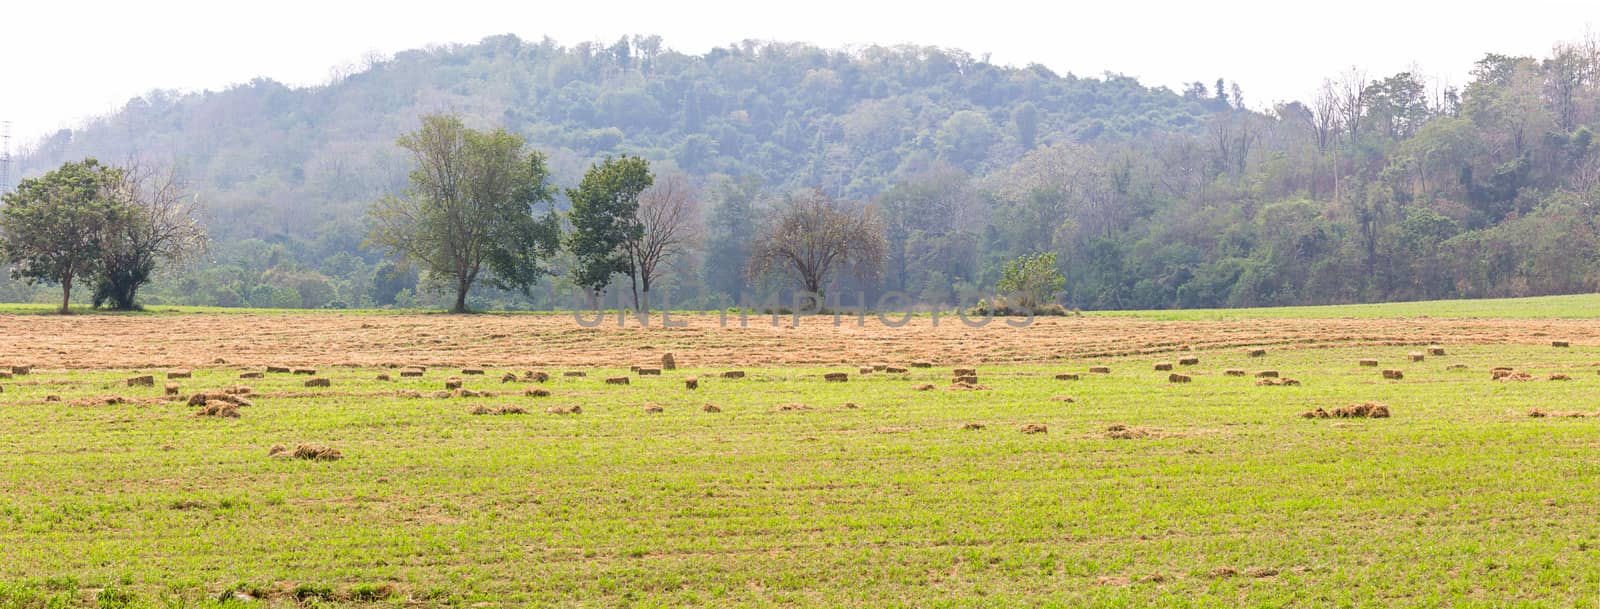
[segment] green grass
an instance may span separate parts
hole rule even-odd
[[[1600,293],[1518,298],[1444,300],[1346,305],[1213,309],[1118,311],[1090,311],[1084,315],[1130,317],[1160,320],[1189,321],[1260,319],[1381,318],[1421,317],[1492,318],[1528,319],[1533,318],[1580,319],[1600,319]],[[76,314],[116,314],[155,315],[197,313],[294,315],[299,314],[384,315],[443,312],[434,310],[394,309],[281,309],[159,305],[150,305],[146,311],[116,312],[75,305],[71,310]],[[56,314],[56,305],[25,303],[0,303],[0,315]],[[494,314],[549,314],[570,315],[570,312],[529,311],[519,312],[490,311]]]
[[[77,405],[74,401],[109,395],[155,399],[162,389],[124,387],[129,371],[44,371],[0,382],[0,606],[207,606],[236,591],[265,599],[265,605],[1004,607],[1595,607],[1600,574],[1598,419],[1531,419],[1529,407],[1595,410],[1595,348],[1452,347],[1450,356],[1404,363],[1407,348],[1309,349],[1246,359],[1239,352],[1203,353],[1192,384],[1171,384],[1143,358],[979,369],[986,391],[914,391],[918,383],[948,384],[948,368],[823,383],[820,374],[843,369],[752,369],[744,381],[709,378],[714,371],[677,371],[614,388],[600,381],[617,370],[549,381],[554,397],[416,399],[377,394],[406,388],[431,393],[454,371],[430,370],[426,378],[375,382],[376,369],[322,369],[335,385],[324,395],[257,398],[239,420],[197,419],[186,405]],[[1386,402],[1395,416],[1384,420],[1303,420],[1298,412],[1365,401]],[[332,444],[347,458],[327,463],[267,458],[269,445]],[[1488,368],[1509,363],[1539,375],[1565,371],[1572,382],[1491,383]],[[1261,388],[1222,369],[1271,367],[1305,385]],[[304,377],[274,375],[246,382],[261,393],[303,392]],[[238,370],[215,369],[178,382],[191,389],[235,384]],[[1355,361],[1366,356],[1406,371],[1405,381],[1383,381]],[[1114,423],[1153,430],[1145,440],[1110,440],[1102,431]],[[471,416],[473,404],[527,406],[527,415]],[[1051,375],[1109,364],[1114,373],[1062,382]],[[505,390],[495,369],[468,388]],[[544,407],[581,404],[583,414],[557,417]],[[1276,571],[1265,577],[1215,575],[1224,569]],[[1049,434],[1019,434],[1024,423],[1045,423]],[[681,388],[692,374],[704,379],[697,393]],[[793,401],[810,410],[774,411]]]
[[[1531,319],[1536,318],[1582,319],[1600,318],[1600,294],[1571,295],[1494,299],[1471,299],[1341,305],[1256,308],[1085,312],[1086,315],[1139,317],[1148,319],[1192,321],[1261,319],[1378,318],[1424,317]]]

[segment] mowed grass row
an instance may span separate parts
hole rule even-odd
[[[1449,348],[1449,355],[1408,363],[1405,347],[1196,354],[1191,383],[1171,384],[1148,357],[1040,366],[977,366],[982,391],[951,391],[949,367],[862,376],[849,368],[748,369],[745,380],[716,379],[716,370],[682,370],[608,387],[601,379],[627,370],[590,370],[586,379],[552,378],[550,398],[520,396],[527,383],[500,384],[502,369],[464,378],[470,389],[515,392],[502,397],[433,399],[453,370],[430,370],[423,379],[372,380],[384,369],[323,368],[333,387],[307,390],[301,375],[239,381],[235,369],[197,370],[183,393],[244,383],[260,394],[238,419],[198,418],[184,403],[92,405],[79,402],[110,395],[151,401],[162,389],[124,386],[133,371],[41,372],[0,382],[0,557],[0,607],[56,600],[198,605],[237,589],[266,603],[624,606],[1409,606],[1593,607],[1600,584],[1600,529],[1594,526],[1600,418],[1528,418],[1529,408],[1596,411],[1595,350],[1504,346]],[[1300,412],[1371,400],[1389,405],[1392,419],[1305,420]],[[268,458],[270,445],[333,445],[346,457],[333,463]],[[1222,376],[1226,368],[1273,369],[1304,384],[1261,388],[1250,378]],[[1488,371],[1500,364],[1572,381],[1495,382]],[[523,405],[528,415],[473,416],[479,405]],[[1110,439],[1104,430],[1118,423],[1151,432],[1142,439]],[[1061,382],[1054,374],[1084,371],[1105,364],[1113,373]],[[554,405],[581,405],[581,415],[546,414]],[[1380,380],[1380,368],[1404,369],[1404,381]],[[850,372],[847,383],[823,383],[822,373]],[[1019,433],[1029,422],[1047,425],[1046,434]],[[421,390],[423,399],[388,395],[399,390]]]

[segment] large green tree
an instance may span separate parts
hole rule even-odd
[[[122,171],[89,158],[82,161],[70,162],[37,178],[23,180],[12,193],[4,196],[4,207],[0,209],[0,255],[10,262],[12,277],[57,284],[62,288],[61,313],[68,313],[75,279],[94,276],[101,268],[102,231],[125,216],[127,211],[115,195],[113,185],[121,179]]]
[[[95,279],[93,300],[96,307],[106,304],[117,310],[133,310],[139,307],[136,297],[139,289],[149,282],[160,264],[179,262],[202,251],[207,246],[207,231],[200,221],[198,200],[187,192],[185,184],[170,170],[161,170],[152,165],[135,163],[119,170],[109,192],[122,212],[99,233],[98,243],[101,259]]]
[[[628,244],[637,242],[644,236],[645,228],[639,217],[640,195],[654,183],[646,160],[625,155],[619,158],[608,157],[588,169],[578,187],[566,190],[572,205],[568,216],[573,229],[567,240],[568,249],[576,256],[578,263],[571,271],[573,282],[594,294],[599,294],[609,287],[613,274],[624,273],[634,277],[636,265]],[[640,305],[636,283],[634,294],[635,306]]]
[[[451,115],[424,116],[421,128],[400,138],[397,144],[413,154],[414,167],[410,174],[411,187],[398,196],[385,197],[369,207],[370,230],[368,240],[409,264],[419,264],[428,274],[431,288],[454,290],[453,312],[466,312],[469,289],[481,279],[498,288],[527,292],[539,277],[548,273],[543,262],[556,252],[560,239],[559,217],[552,208],[540,216],[535,208],[552,203],[554,193],[543,153],[527,151],[523,138],[500,129],[485,132],[467,128],[459,117]]]

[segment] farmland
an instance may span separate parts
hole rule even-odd
[[[1600,418],[1572,415],[1598,411],[1600,331],[1588,297],[1350,309],[1113,315],[1042,319],[1026,329],[917,317],[902,329],[810,318],[796,328],[692,314],[686,328],[579,327],[570,316],[175,312],[140,315],[0,315],[0,363],[33,368],[0,384],[0,607],[185,605],[774,606],[1594,607],[1599,597]],[[189,394],[247,384],[238,417],[198,417]],[[1390,418],[1302,419],[1303,412],[1372,402],[1387,406]],[[268,456],[274,445],[333,447],[343,458],[327,461]],[[1154,367],[1190,358],[1181,384]],[[657,367],[669,352],[679,368],[641,376],[630,366]],[[1256,374],[1267,369],[1299,385],[1260,386]],[[1528,380],[1490,380],[1494,367],[1512,367]],[[976,384],[953,384],[954,368],[975,368]],[[266,366],[315,369],[315,374],[265,373]],[[452,377],[478,397],[444,391]],[[473,414],[509,405],[523,414]]]

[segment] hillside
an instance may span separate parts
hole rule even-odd
[[[1600,50],[1592,43],[1558,45],[1547,59],[1486,54],[1464,88],[1433,89],[1411,72],[1372,78],[1356,70],[1331,77],[1313,98],[1252,112],[1239,85],[1192,83],[1182,93],[1143,87],[1133,78],[1061,76],[1041,67],[1000,67],[955,50],[907,47],[830,50],[799,44],[745,42],[694,56],[670,51],[654,36],[569,47],[501,35],[476,44],[403,52],[309,89],[260,80],[223,91],[181,95],[157,92],[131,101],[120,112],[47,139],[21,161],[29,175],[80,157],[173,159],[208,204],[215,243],[212,260],[166,277],[146,294],[155,303],[233,306],[316,307],[430,305],[417,280],[361,248],[363,206],[404,186],[406,163],[393,141],[424,113],[454,110],[478,127],[509,127],[549,154],[558,182],[573,184],[592,160],[612,153],[642,154],[660,171],[682,171],[701,189],[710,246],[662,285],[675,304],[704,307],[751,289],[741,274],[746,242],[772,201],[794,189],[817,187],[837,197],[874,203],[888,222],[889,266],[881,282],[856,286],[872,294],[896,289],[933,303],[992,288],[1005,261],[1029,252],[1056,252],[1067,281],[1062,303],[1087,310],[1262,306],[1558,294],[1594,291],[1600,278],[1599,157],[1591,140],[1600,118]],[[570,305],[559,280],[528,297],[484,291],[477,296],[480,307],[523,308]],[[40,289],[0,282],[0,300],[38,301]]]

